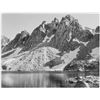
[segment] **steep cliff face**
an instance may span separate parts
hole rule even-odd
[[[22,51],[21,52],[30,50],[31,49],[35,47],[39,44],[43,42],[47,42],[46,45],[53,47],[60,50],[61,51],[66,51],[68,52],[74,50],[79,47],[80,41],[85,43],[89,41],[93,38],[93,34],[87,29],[83,29],[81,25],[79,24],[78,20],[74,18],[70,15],[66,15],[68,16],[63,17],[60,22],[57,18],[53,18],[55,19],[50,23],[46,23],[44,20],[36,29],[35,28],[29,37],[29,33],[24,31],[19,34],[18,33],[14,40],[11,41],[3,50],[3,52],[5,52],[12,49],[13,48],[22,47]],[[77,39],[79,42],[75,41],[72,40]],[[25,37],[21,36],[24,35],[25,35]]]
[[[100,26],[97,26],[95,30],[96,33],[100,33]]]
[[[1,48],[3,49],[10,41],[7,37],[3,36],[1,38]]]
[[[61,51],[66,51],[68,52],[74,50],[79,47],[80,42],[81,42],[85,43],[89,41],[93,38],[93,34],[88,30],[87,29],[83,29],[76,19],[69,15],[68,15],[64,17],[63,17],[60,22],[56,19],[53,20],[52,23],[49,23],[45,25],[46,31],[48,33],[46,33],[48,37],[51,37],[53,34],[54,36],[49,43],[49,46],[51,46],[60,50]],[[72,40],[77,39],[79,42],[76,41],[76,42]]]
[[[41,25],[39,26],[34,30],[33,31],[30,36],[24,47],[22,51],[26,51],[31,49],[35,47],[36,47],[40,42],[41,44],[44,39],[46,35],[40,28],[43,27]]]
[[[17,34],[15,38],[8,43],[3,49],[2,51],[3,53],[13,49],[16,49],[18,47],[24,47],[24,46],[26,43],[29,37],[30,37],[28,32],[26,31],[22,31],[22,32]]]

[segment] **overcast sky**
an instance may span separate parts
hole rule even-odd
[[[13,39],[17,33],[19,33],[24,30],[27,30],[31,35],[31,33],[35,27],[36,28],[40,23],[41,25],[41,22],[45,20],[45,21],[50,22],[55,18],[53,17],[59,18],[57,19],[61,20],[61,18],[67,15],[67,13],[65,14],[26,14],[28,13],[24,14],[18,14],[14,13],[16,14],[12,13],[14,14],[2,14],[2,35],[4,35],[11,39]],[[99,15],[97,14],[70,14],[77,19],[78,19],[79,23],[83,26],[86,26],[94,29],[95,28],[99,25]]]

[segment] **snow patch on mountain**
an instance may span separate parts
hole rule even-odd
[[[54,36],[54,35],[49,36],[51,37],[45,36],[45,37],[43,41],[42,40],[43,44],[45,42],[50,42],[51,40]]]
[[[73,59],[75,59],[79,50],[79,48],[77,48],[77,49],[68,53],[65,53],[61,58],[61,60],[64,62],[61,64],[57,65],[52,68],[52,70],[59,71],[63,71],[63,70],[67,64],[68,65]]]
[[[68,37],[67,39],[68,43],[71,39],[72,37],[72,32],[70,32]]]
[[[89,43],[88,42],[84,42],[80,41],[76,38],[74,38],[73,41],[75,41],[79,43],[84,44],[85,46]]]
[[[89,58],[89,63],[96,61],[99,61],[100,54],[99,53],[100,47],[96,48],[94,48],[90,54],[91,54],[92,58],[90,60]]]

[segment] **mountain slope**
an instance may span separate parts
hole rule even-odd
[[[18,47],[23,47],[26,43],[29,37],[30,37],[28,32],[26,31],[22,31],[22,32],[17,34],[15,38],[11,41],[3,48],[2,53],[6,52],[10,50],[15,49]]]
[[[1,38],[1,48],[3,49],[10,41],[7,37],[3,36]]]
[[[68,16],[63,17],[60,22],[56,17],[51,23],[47,23],[44,21],[36,28],[35,28],[31,34],[31,35],[26,31],[22,31],[22,32],[16,35],[16,37],[5,46],[2,51],[4,55],[2,57],[2,68],[5,68],[2,70],[19,71],[42,71],[46,70],[53,71],[58,70],[62,71],[66,69],[70,65],[68,64],[73,64],[73,61],[80,62],[78,63],[85,62],[86,64],[86,61],[92,58],[91,52],[92,54],[93,49],[98,48],[99,48],[99,38],[100,36],[98,27],[92,31],[91,32],[89,28],[84,28],[79,24],[78,20],[74,18],[70,15],[66,15]]]

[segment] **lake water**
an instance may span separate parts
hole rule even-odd
[[[88,75],[94,75],[92,74],[96,75],[96,73],[86,72],[77,72],[70,71],[66,72],[2,72],[2,87],[74,87],[76,85],[76,81],[75,78],[80,77],[84,77]],[[69,80],[73,80],[74,81],[69,81]]]

